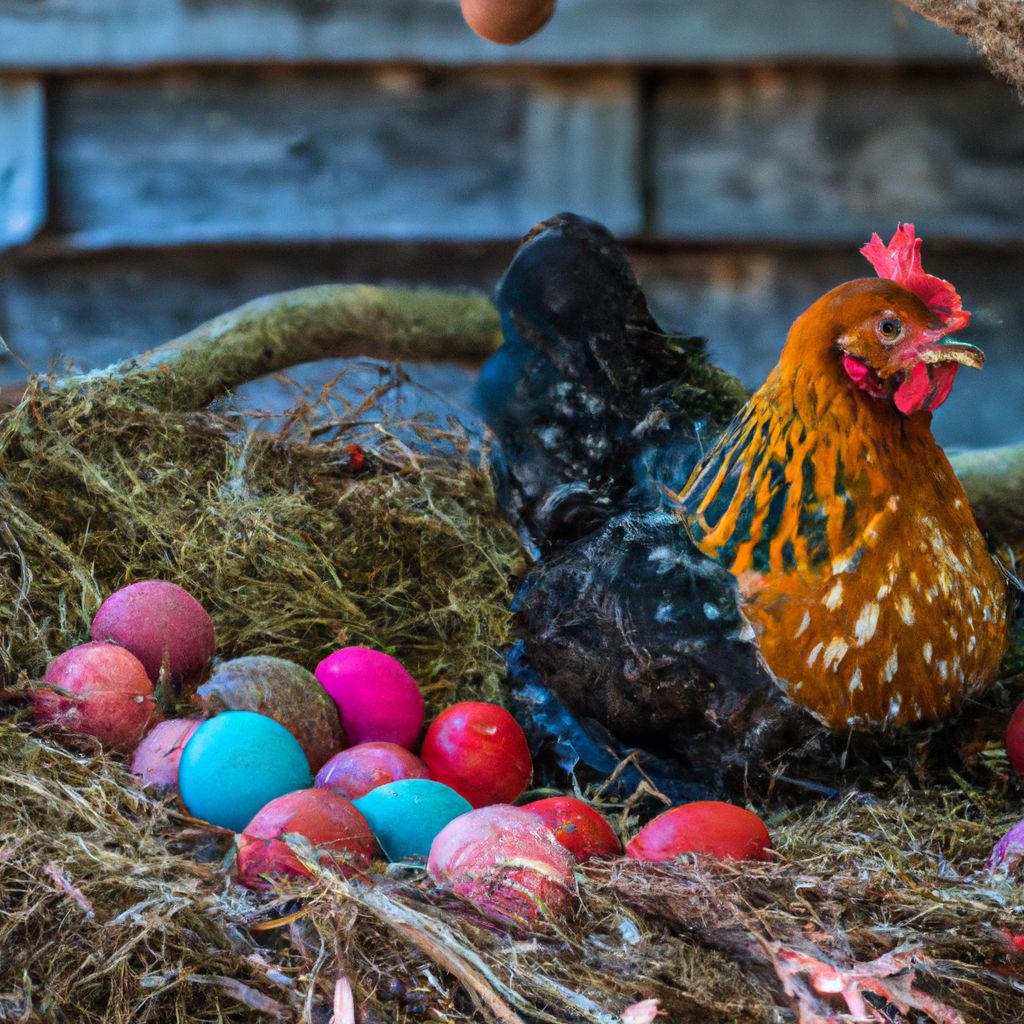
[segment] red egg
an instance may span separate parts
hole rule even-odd
[[[146,785],[156,789],[177,788],[178,770],[182,752],[189,739],[201,723],[200,719],[177,718],[159,722],[145,735],[133,754],[131,770]]]
[[[1005,745],[1010,762],[1014,770],[1019,774],[1024,775],[1024,701],[1017,708],[1011,717],[1007,727]]]
[[[361,647],[347,647],[333,653],[319,663],[315,671],[318,680],[337,705],[345,732],[351,744],[380,741],[394,743],[407,748],[415,746],[422,728],[425,712],[423,697],[414,679],[397,660],[379,651]]]
[[[373,742],[358,745],[337,753],[324,764],[317,774],[315,782],[316,787],[328,788],[350,800],[356,800],[372,790],[390,782],[407,779],[425,779],[430,776],[426,765],[417,757],[405,748],[393,743]]]
[[[155,711],[152,683],[140,661],[124,648],[111,644],[91,642],[73,648],[53,660],[46,670],[45,681],[55,688],[40,684],[33,694],[34,713],[38,719],[55,725],[66,733],[94,737],[105,747],[129,752],[136,746],[145,732]]]
[[[770,860],[771,841],[767,828],[758,816],[741,807],[717,801],[698,801],[673,808],[650,821],[626,846],[626,856],[645,861],[669,861],[689,853],[702,853],[725,859],[746,860]]]
[[[503,922],[530,923],[545,915],[560,918],[571,912],[577,897],[573,858],[536,814],[508,805],[495,805],[465,813],[449,823],[434,839],[428,861],[428,871],[436,882],[451,885],[452,889],[490,918]]]
[[[260,889],[269,887],[263,876],[312,876],[284,837],[288,835],[300,836],[317,850],[320,865],[334,868],[346,876],[369,866],[375,847],[374,837],[366,820],[350,801],[328,790],[315,788],[295,791],[272,800],[257,813],[239,837],[235,868],[240,882],[249,888]]]
[[[536,33],[550,20],[555,8],[555,0],[461,0],[461,9],[466,23],[476,34],[489,41],[507,45],[521,42]]]
[[[617,835],[606,819],[589,804],[571,797],[551,797],[522,805],[522,809],[538,815],[552,831],[559,843],[572,853],[580,863],[596,856],[615,856],[621,853],[621,844]]]
[[[129,585],[115,592],[102,604],[93,620],[91,634],[94,641],[112,641],[132,652],[141,662],[154,685],[159,682],[161,668],[165,661],[169,684],[178,693],[190,693],[208,671],[215,649],[215,635],[213,623],[202,605],[182,587],[162,580],[146,580]]]
[[[428,767],[432,778],[449,786],[468,800],[476,808],[502,803],[510,803],[520,796],[532,779],[532,762],[526,738],[520,726],[506,710],[495,704],[483,702],[464,702],[452,706],[441,713],[428,728],[420,755]]]

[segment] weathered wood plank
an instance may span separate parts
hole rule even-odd
[[[376,243],[306,247],[220,247],[96,253],[61,259],[26,259],[24,252],[0,259],[0,330],[18,354],[39,370],[69,354],[83,367],[103,366],[177,335],[213,316],[261,294],[336,280],[492,288],[511,256],[513,243],[460,245]],[[634,261],[654,309],[666,325],[707,335],[714,358],[751,386],[759,385],[774,364],[792,319],[816,298],[839,282],[871,272],[856,250],[860,239],[854,236],[835,249],[692,249],[675,254],[652,249],[635,252]],[[1024,252],[938,245],[926,238],[928,267],[956,282],[975,317],[965,337],[985,349],[989,361],[982,372],[962,371],[951,398],[935,416],[935,430],[944,443],[973,446],[1019,441],[1024,435],[1024,367],[1018,354],[1024,331]],[[461,370],[430,369],[430,386],[464,403],[470,383]],[[24,371],[11,360],[0,365],[0,385],[19,378]],[[322,367],[302,380],[324,379],[328,371]]]
[[[459,73],[438,80],[413,71],[391,73],[160,75],[125,79],[66,79],[52,89],[53,230],[85,246],[171,242],[356,238],[513,238],[554,209],[570,206],[626,234],[639,230],[642,220],[636,88],[628,74],[611,72],[593,80],[573,78],[567,91],[546,79],[536,91],[530,77]]]
[[[174,63],[413,61],[441,64],[520,62],[590,63],[606,62],[688,63],[815,58],[883,61],[913,59],[973,60],[968,44],[888,0],[700,0],[560,0],[557,16],[545,30],[519,48],[493,46],[474,37],[461,21],[456,0],[127,0],[7,0],[0,8],[0,68],[56,70],[89,67],[119,67]]]
[[[655,234],[695,239],[740,239],[839,240],[891,229],[897,220],[912,221],[927,235],[995,241],[1024,240],[1024,112],[1009,89],[983,73],[905,72],[821,72],[798,68],[787,73],[772,70],[724,71],[670,81],[657,96],[652,160]]]
[[[27,241],[36,234],[44,222],[46,213],[46,180],[44,95],[41,83],[31,79],[19,80],[0,80],[0,249]]]

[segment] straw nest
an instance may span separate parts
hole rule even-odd
[[[0,422],[0,665],[10,686],[19,675],[39,676],[50,658],[84,639],[100,601],[133,579],[162,578],[184,585],[207,607],[217,624],[219,656],[274,654],[312,666],[340,643],[365,644],[395,653],[424,684],[427,699],[440,706],[464,691],[497,695],[501,663],[498,650],[508,639],[509,576],[519,557],[518,541],[495,508],[486,467],[472,464],[465,436],[425,423],[385,418],[378,406],[395,379],[356,403],[335,386],[303,402],[277,423],[236,414],[167,410],[141,401],[128,384],[105,380],[70,393],[42,381],[30,387],[20,405]]]
[[[855,1020],[1010,1023],[1024,1017],[1024,969],[1004,931],[1019,930],[1024,886],[982,868],[993,841],[1021,815],[998,753],[980,757],[979,784],[947,777],[945,789],[888,776],[872,791],[794,810],[766,810],[778,853],[774,863],[649,865],[607,860],[581,869],[582,904],[574,919],[519,935],[496,929],[412,868],[380,866],[349,882],[318,871],[315,880],[257,899],[230,882],[231,837],[199,828],[176,807],[141,790],[122,760],[61,743],[32,729],[24,694],[50,657],[87,636],[89,619],[103,596],[126,581],[156,575],[188,586],[214,614],[222,657],[270,652],[309,665],[341,641],[391,649],[420,677],[435,708],[463,696],[500,697],[501,648],[508,638],[509,581],[521,556],[517,540],[497,513],[487,476],[459,434],[383,418],[374,395],[355,405],[325,391],[267,432],[230,410],[189,412],[151,403],[128,383],[111,379],[71,389],[38,383],[0,424],[0,661],[4,674],[0,723],[0,1021],[72,1023],[290,1021],[377,1024],[392,1021],[640,1021],[651,1018],[641,1000],[658,999],[666,1021],[734,1024]],[[596,794],[625,834],[638,824],[633,796]]]
[[[1019,816],[1016,797],[993,789],[920,790],[891,779],[880,794],[859,793],[770,819],[778,857],[772,864],[645,865],[608,860],[582,871],[582,907],[571,921],[519,936],[492,928],[465,904],[434,888],[421,872],[379,865],[366,878],[347,882],[329,875],[260,900],[231,885],[224,867],[231,839],[199,831],[173,807],[144,794],[119,761],[76,752],[0,723],[0,790],[5,798],[0,853],[0,1020],[52,1022],[295,1021],[378,1024],[393,1021],[582,1021],[615,1024],[636,1001],[658,999],[666,1021],[732,1024],[858,1020],[838,991],[869,1006],[903,1005],[906,1016],[879,1008],[878,1021],[1018,1023],[1024,1010],[1024,971],[1003,930],[1019,929],[1024,885],[981,869],[993,838]],[[632,824],[626,805],[605,805],[615,821]]]

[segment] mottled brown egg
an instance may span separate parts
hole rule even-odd
[[[309,671],[290,661],[270,656],[258,655],[237,658],[220,664],[211,677],[197,692],[197,699],[206,715],[212,717],[228,710],[255,712],[273,719],[288,729],[301,746],[313,771],[317,772],[330,757],[348,744],[336,705]]]
[[[468,25],[476,34],[489,41],[505,45],[520,43],[536,33],[550,20],[555,8],[555,0],[461,0],[461,7],[464,18]]]

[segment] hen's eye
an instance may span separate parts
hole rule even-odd
[[[903,326],[899,320],[892,318],[887,318],[880,321],[878,329],[883,339],[887,341],[894,341],[899,338],[903,330]]]

